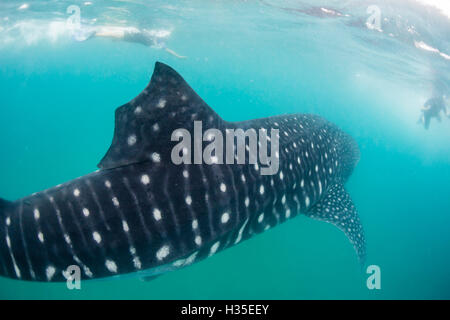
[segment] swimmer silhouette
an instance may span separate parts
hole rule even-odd
[[[440,122],[441,122],[441,111],[448,117],[450,118],[450,111],[447,111],[446,102],[445,104],[444,96],[440,95],[431,98],[427,100],[421,110],[422,112],[418,122],[423,124],[425,129],[428,130],[429,128],[431,119],[434,118]]]
[[[78,41],[84,41],[96,37],[101,37],[141,44],[146,46],[164,50],[173,56],[182,59],[187,57],[180,55],[173,50],[167,47],[163,39],[167,37],[170,33],[166,31],[159,31],[143,29],[141,30],[137,28],[133,27],[109,26],[100,26],[102,27],[88,28],[81,28],[74,33],[74,38]]]

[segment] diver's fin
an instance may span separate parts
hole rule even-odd
[[[170,67],[160,62],[156,62],[154,72],[148,86],[133,100],[117,109],[115,116],[115,130],[112,144],[105,156],[98,165],[99,168],[107,169],[150,160],[153,153],[157,153],[161,156],[170,156],[171,149],[167,146],[171,141],[171,136],[174,130],[182,128],[187,130],[193,134],[194,120],[202,121],[203,130],[211,128],[220,128],[220,124],[223,120],[202,100],[177,72]]]
[[[360,263],[364,266],[366,254],[366,250],[364,232],[356,209],[349,195],[341,184],[336,184],[331,186],[322,200],[314,205],[306,214],[308,216],[312,218],[330,223],[336,226],[344,232],[356,250]]]
[[[147,282],[154,280],[162,275],[153,275],[151,276],[146,276],[141,278],[142,281]]]

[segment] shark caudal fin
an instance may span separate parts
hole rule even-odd
[[[193,133],[194,121],[202,121],[203,129],[220,128],[223,121],[202,99],[174,69],[160,62],[156,62],[154,72],[148,86],[134,99],[116,110],[115,119],[115,130],[113,140],[110,148],[98,166],[102,169],[108,169],[151,160],[155,153],[162,156],[171,156],[166,154],[172,150],[168,147],[173,131],[182,128]]]
[[[364,265],[366,256],[366,246],[363,228],[356,209],[349,195],[341,184],[336,184],[331,186],[322,200],[314,205],[308,212],[306,215],[314,219],[324,221],[332,224],[336,226],[344,232],[349,240],[352,244],[358,256],[361,265]]]

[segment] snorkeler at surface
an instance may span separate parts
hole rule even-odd
[[[447,98],[443,95],[439,95],[434,97],[427,100],[421,110],[422,112],[418,122],[423,124],[425,129],[429,130],[430,120],[435,117],[440,123],[441,119],[441,111],[450,119],[450,110],[447,110],[446,102]]]
[[[165,51],[178,58],[187,58],[184,56],[180,55],[166,46],[164,39],[170,35],[170,31],[160,31],[141,29],[143,30],[133,27],[119,27],[104,26],[88,29],[83,29],[77,30],[74,34],[74,38],[78,41],[84,41],[94,37],[101,37],[110,38],[123,41],[142,44],[151,47],[159,49],[164,49]]]

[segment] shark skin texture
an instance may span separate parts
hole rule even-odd
[[[152,279],[164,273],[182,268],[207,258],[301,214],[333,224],[344,232],[353,246],[362,265],[366,255],[364,232],[356,209],[344,186],[358,162],[360,154],[356,142],[335,125],[316,115],[304,114],[283,115],[240,122],[226,122],[204,102],[174,69],[158,61],[149,85],[134,99],[116,110],[115,130],[112,144],[98,166],[101,170],[13,202],[0,199],[0,275],[18,280],[51,282],[66,281],[65,270],[72,265],[79,266],[82,280],[133,275]],[[194,134],[194,121],[202,121],[203,130],[214,129],[224,133],[228,129],[278,129],[279,150],[275,153],[280,166],[275,174],[262,175],[262,163],[249,164],[174,164],[171,160],[172,149],[178,143],[171,139],[173,131],[182,128]]]

